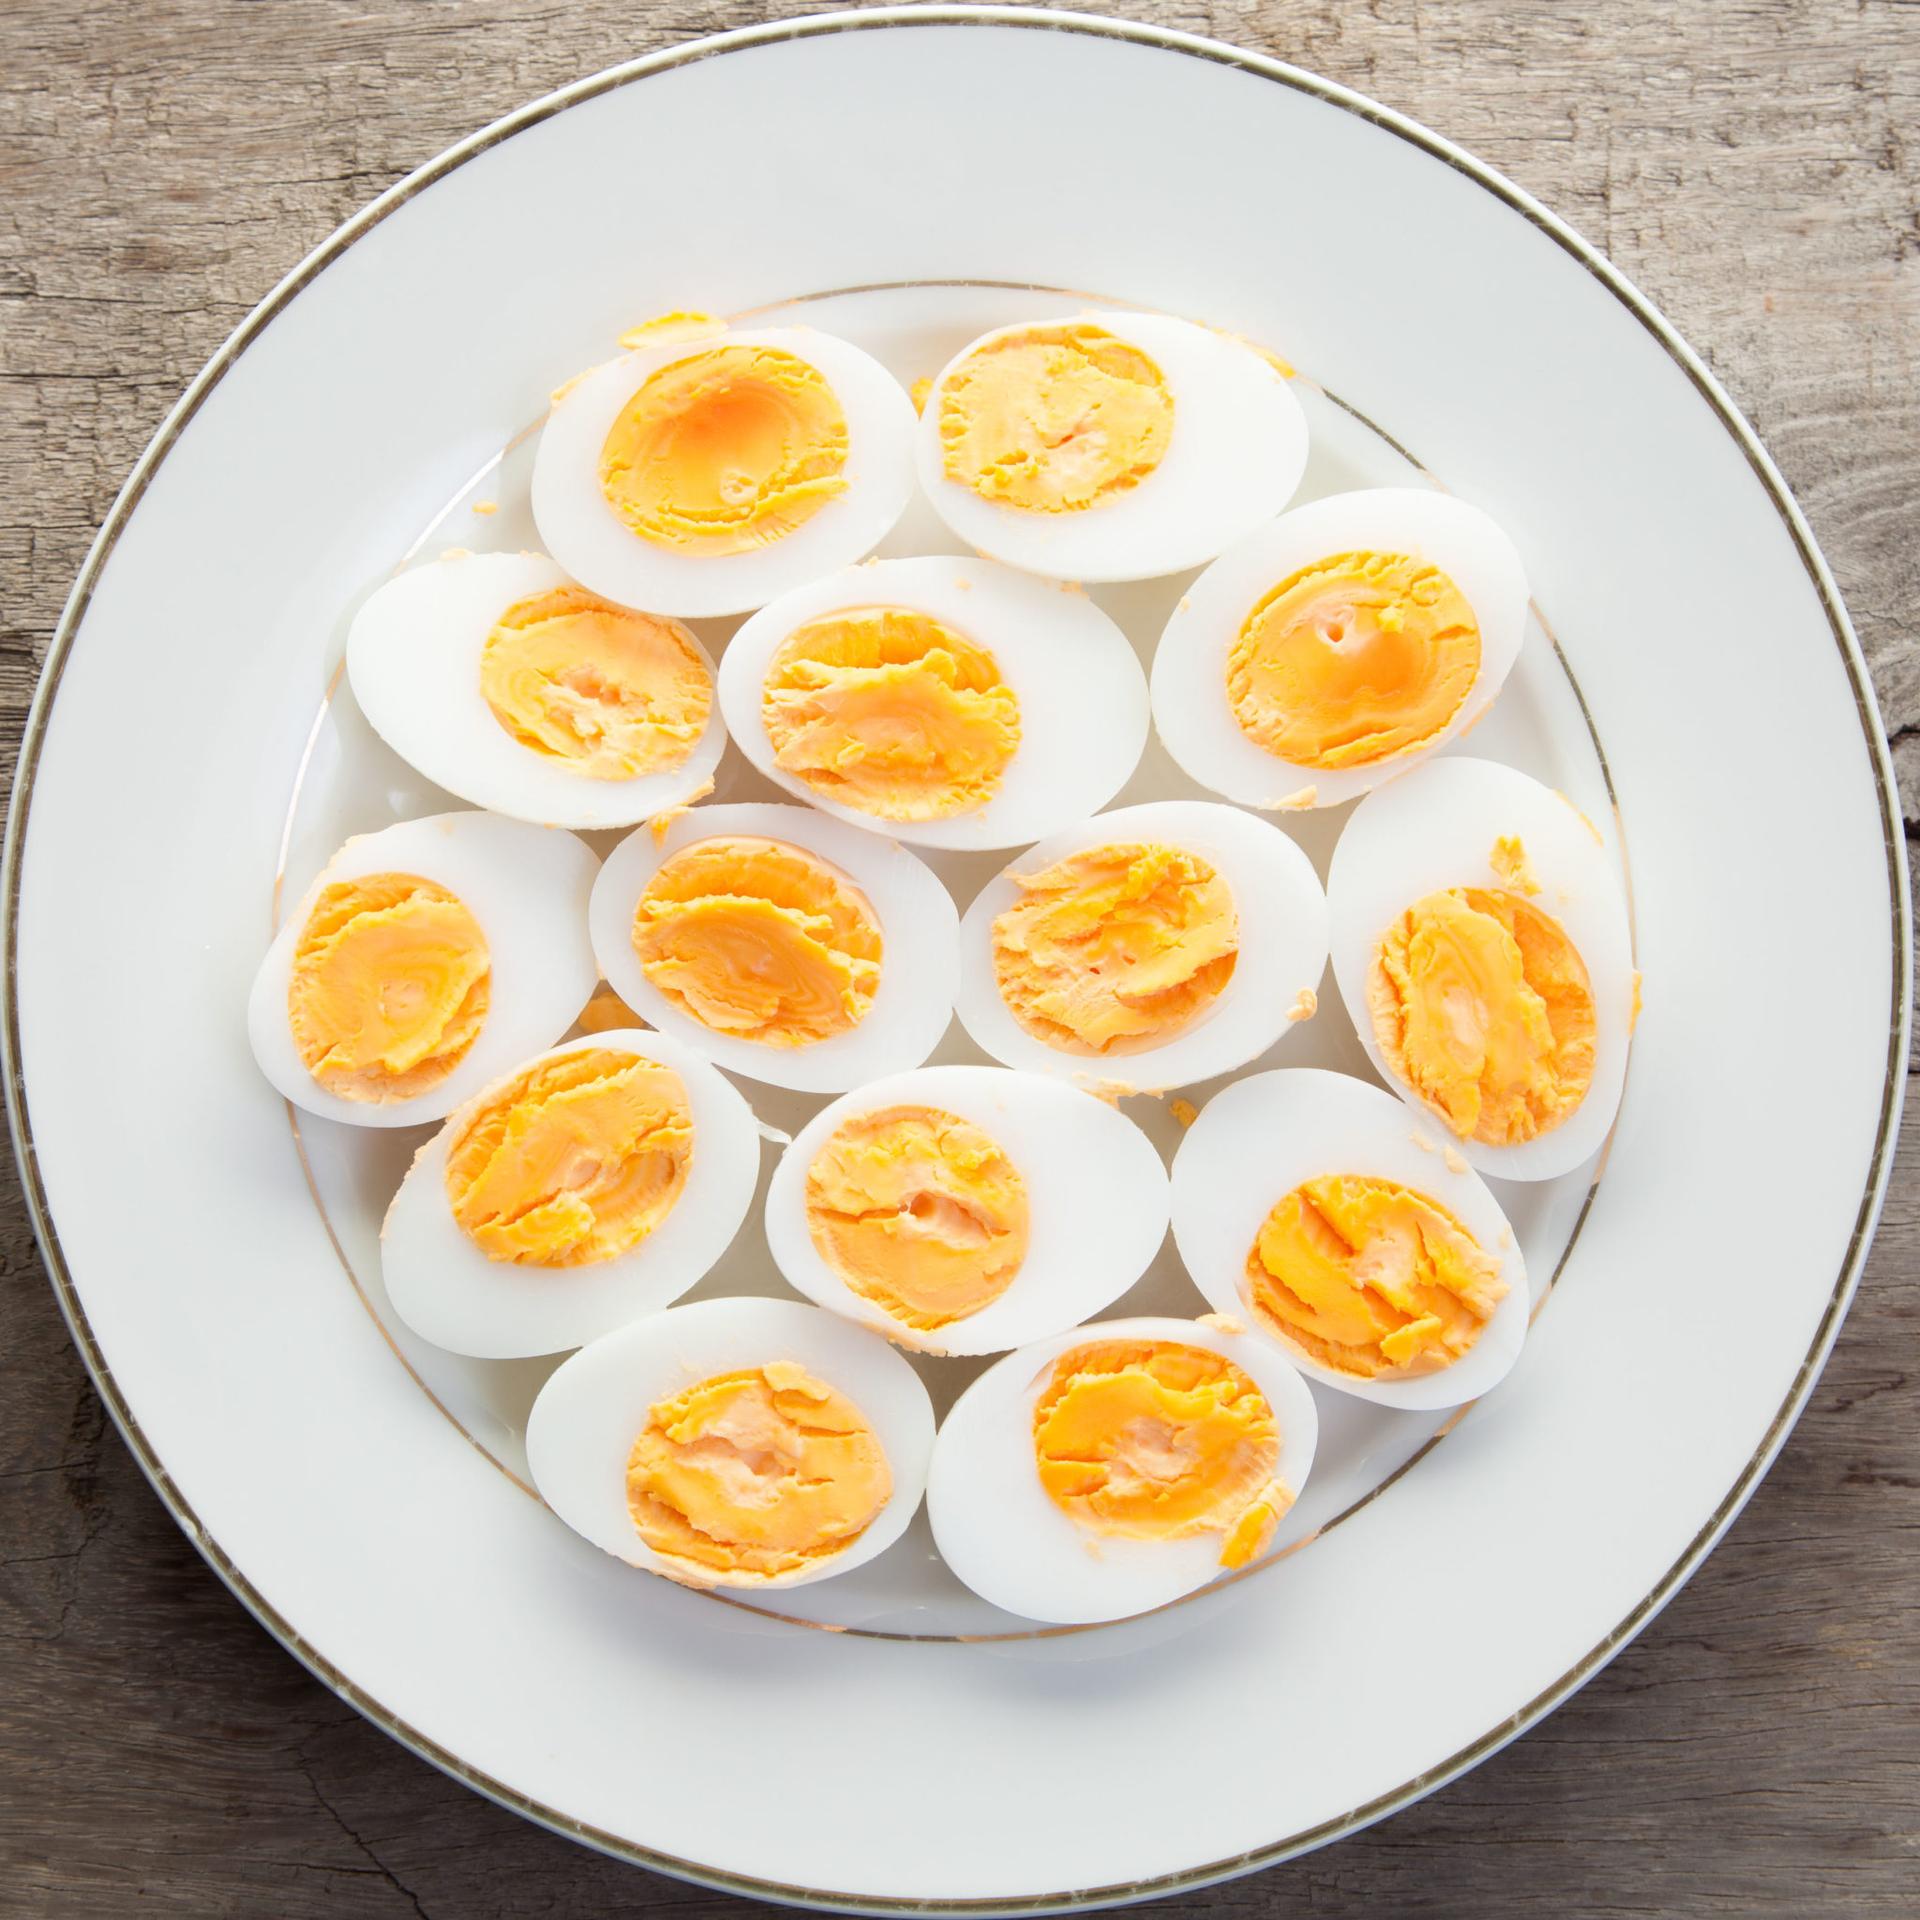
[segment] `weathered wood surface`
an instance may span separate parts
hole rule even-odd
[[[1920,792],[1920,120],[1920,10],[1896,0],[1631,0],[1574,8],[1549,0],[1226,0],[1216,6],[1123,0],[1114,9],[1259,47],[1351,83],[1459,138],[1574,221],[1665,307],[1753,417],[1807,509],[1852,606],[1903,765],[1911,823]],[[137,452],[185,380],[282,270],[371,195],[476,124],[571,77],[680,38],[765,16],[742,0],[491,0],[254,5],[227,0],[7,0],[0,18],[0,738],[9,769],[38,662],[85,546]],[[1920,1143],[1908,1141],[1863,1293],[1824,1382],[1777,1469],[1709,1565],[1637,1645],[1537,1732],[1444,1794],[1336,1850],[1169,1908],[1349,1915],[1905,1915],[1920,1908]],[[740,1906],[591,1857],[487,1805],[399,1750],[311,1681],[246,1617],[177,1534],[105,1422],[57,1317],[8,1173],[0,1240],[0,1910],[8,1914],[501,1917]]]

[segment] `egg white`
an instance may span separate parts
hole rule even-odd
[[[1301,991],[1317,989],[1327,961],[1327,910],[1318,878],[1304,852],[1281,829],[1233,807],[1202,801],[1168,801],[1115,809],[1044,840],[987,883],[961,920],[958,1013],[969,1034],[986,1052],[1009,1067],[1051,1074],[1093,1089],[1118,1083],[1143,1092],[1184,1085],[1241,1067],[1291,1032],[1290,1012]],[[1232,976],[1209,1008],[1166,1041],[1135,1051],[1098,1056],[1057,1050],[1022,1028],[998,993],[992,959],[992,922],[1022,897],[1012,875],[1032,875],[1078,851],[1127,842],[1156,842],[1182,848],[1206,859],[1226,880],[1239,918],[1239,957]]]
[[[1476,721],[1500,691],[1522,647],[1528,603],[1526,575],[1513,543],[1487,515],[1463,500],[1422,488],[1380,488],[1329,496],[1292,509],[1231,547],[1194,581],[1168,621],[1153,660],[1152,695],[1155,728],[1174,759],[1195,781],[1243,805],[1270,809],[1312,790],[1314,806],[1335,806],[1405,772]],[[1272,587],[1315,560],[1355,550],[1402,553],[1438,566],[1452,578],[1472,607],[1480,630],[1481,662],[1465,699],[1448,724],[1419,748],[1367,765],[1325,770],[1286,761],[1259,745],[1241,729],[1227,696],[1228,657],[1253,607]]]
[[[997,848],[1027,843],[1107,804],[1134,772],[1148,733],[1146,677],[1126,635],[1085,596],[984,560],[924,557],[868,562],[794,590],[752,617],[731,639],[720,666],[719,696],[729,732],[752,763],[777,784],[829,815],[906,842],[940,848]],[[763,719],[762,698],[767,666],[795,629],[834,611],[877,606],[900,607],[925,613],[990,650],[1020,707],[1020,740],[988,803],[967,814],[923,822],[890,821],[845,805],[777,767]]]
[[[1155,577],[1202,564],[1288,504],[1305,470],[1309,435],[1299,403],[1275,367],[1240,340],[1171,316],[1102,311],[1063,321],[1026,322],[993,330],[964,347],[934,381],[918,423],[915,448],[921,487],[953,534],[985,555],[1026,570],[1080,581],[1107,582]],[[983,344],[1037,325],[1056,326],[1090,322],[1142,351],[1159,366],[1174,407],[1169,446],[1159,465],[1134,486],[1086,509],[1057,513],[1032,512],[985,498],[946,476],[938,422],[947,379]]]
[[[846,1395],[868,1421],[887,1459],[894,1487],[884,1507],[860,1537],[821,1564],[781,1577],[734,1581],[718,1575],[710,1584],[765,1590],[806,1584],[849,1571],[879,1555],[904,1532],[921,1502],[934,1438],[934,1417],[926,1391],[913,1369],[886,1341],[810,1304],[758,1298],[725,1298],[672,1307],[598,1338],[561,1364],[542,1389],[529,1416],[526,1441],[530,1470],[539,1492],[563,1521],[595,1545],[633,1566],[688,1581],[684,1569],[670,1569],[637,1533],[628,1510],[624,1474],[632,1447],[654,1404],[717,1374],[789,1361]]]
[[[600,971],[618,995],[656,1027],[679,1038],[727,1070],[765,1083],[807,1092],[842,1092],[868,1079],[920,1064],[938,1044],[951,1020],[956,972],[956,911],[944,885],[920,860],[899,846],[808,808],[784,804],[746,803],[697,807],[676,820],[658,842],[648,827],[631,834],[608,855],[593,889],[589,914],[592,942]],[[696,841],[744,834],[798,845],[846,873],[866,896],[882,929],[881,980],[860,1024],[805,1047],[783,1048],[714,1032],[667,999],[646,978],[632,944],[633,917],[640,895],[663,861]]]
[[[500,724],[481,691],[481,652],[500,616],[518,601],[571,584],[562,569],[542,554],[456,554],[406,571],[377,590],[356,615],[349,633],[346,662],[350,684],[363,713],[388,745],[433,783],[477,805],[537,823],[587,829],[630,825],[687,799],[711,778],[727,737],[716,700],[703,733],[677,765],[619,781],[587,777],[518,741]],[[713,661],[689,632],[685,636],[713,676]]]
[[[746,612],[824,572],[847,565],[870,551],[898,521],[913,492],[913,406],[886,368],[850,343],[809,327],[736,331],[646,346],[590,371],[556,401],[540,436],[532,479],[532,509],[544,545],[570,574],[605,597],[639,608],[686,618]],[[795,529],[770,544],[735,554],[690,554],[652,545],[635,534],[608,503],[598,478],[601,449],[617,417],[640,386],[661,369],[721,346],[763,347],[788,353],[818,369],[842,407],[849,437],[841,490]]]
[[[1174,1601],[1219,1577],[1222,1534],[1209,1531],[1184,1540],[1154,1541],[1109,1537],[1086,1530],[1052,1502],[1039,1479],[1032,1438],[1033,1407],[1062,1353],[1103,1340],[1148,1340],[1202,1347],[1230,1359],[1254,1381],[1273,1411],[1282,1442],[1276,1475],[1298,1498],[1310,1474],[1318,1433],[1317,1410],[1304,1380],[1272,1344],[1196,1322],[1165,1318],[1137,1318],[1080,1326],[1021,1348],[995,1364],[962,1394],[941,1426],[928,1479],[927,1500],[935,1540],[950,1569],[979,1596],[1015,1615],[1056,1624],[1083,1624],[1125,1618]]]
[[[1325,1386],[1388,1407],[1430,1409],[1459,1405],[1478,1397],[1504,1377],[1516,1360],[1527,1330],[1531,1305],[1523,1259],[1500,1204],[1472,1170],[1449,1171],[1444,1159],[1446,1128],[1417,1121],[1395,1097],[1349,1076],[1317,1069],[1281,1069],[1247,1077],[1220,1090],[1204,1106],[1175,1153],[1172,1180],[1174,1234],[1183,1264],[1214,1310],[1242,1320],[1253,1334],[1277,1346],[1300,1372]],[[1286,1339],[1251,1307],[1245,1285],[1246,1261],[1271,1207],[1308,1179],[1333,1175],[1359,1175],[1398,1183],[1447,1208],[1494,1260],[1508,1289],[1468,1353],[1439,1371],[1396,1380],[1362,1378],[1328,1367]]]
[[[610,1260],[583,1266],[549,1267],[490,1259],[454,1219],[444,1183],[449,1147],[467,1112],[458,1112],[421,1148],[387,1212],[381,1235],[382,1274],[394,1308],[416,1333],[448,1350],[489,1359],[541,1355],[570,1349],[671,1302],[697,1283],[725,1252],[753,1200],[760,1164],[760,1137],[753,1112],[738,1091],[701,1055],[664,1035],[636,1028],[590,1034],[515,1066],[503,1081],[529,1067],[577,1052],[608,1050],[639,1056],[677,1072],[687,1092],[694,1136],[685,1186],[661,1224],[637,1246]]]
[[[1481,1172],[1507,1179],[1542,1180],[1569,1172],[1595,1156],[1612,1128],[1625,1080],[1634,995],[1632,941],[1622,890],[1611,861],[1592,827],[1564,797],[1508,766],[1452,756],[1436,760],[1367,796],[1343,829],[1328,875],[1333,964],[1341,995],[1370,1059],[1385,1082]],[[1369,967],[1380,938],[1401,913],[1431,892],[1457,887],[1504,888],[1488,861],[1500,836],[1518,836],[1543,889],[1530,903],[1560,924],[1588,968],[1596,1014],[1595,1071],[1584,1100],[1562,1124],[1521,1144],[1497,1146],[1460,1138],[1395,1075],[1376,1042],[1366,996]]]
[[[828,1105],[796,1136],[776,1167],[767,1196],[765,1222],[769,1250],[788,1282],[815,1302],[914,1348],[935,1353],[970,1355],[1001,1351],[1053,1333],[1105,1308],[1140,1277],[1162,1244],[1168,1220],[1167,1175],[1156,1148],[1130,1119],[1092,1096],[1054,1080],[997,1067],[933,1066],[878,1080]],[[996,1142],[1024,1179],[1030,1210],[1027,1256],[1006,1291],[980,1311],[930,1332],[912,1328],[849,1287],[815,1250],[806,1215],[806,1173],[833,1132],[850,1118],[899,1106],[930,1106],[971,1122]]]
[[[551,1044],[571,1025],[600,978],[587,936],[586,913],[597,867],[593,853],[571,833],[469,810],[424,817],[347,840],[287,916],[255,975],[248,1003],[248,1035],[263,1073],[286,1098],[311,1113],[361,1126],[394,1127],[441,1119],[526,1057]],[[321,890],[337,882],[390,871],[411,874],[444,887],[469,908],[486,938],[492,971],[489,1012],[467,1055],[439,1084],[406,1100],[381,1104],[346,1100],[326,1090],[309,1072],[291,1036],[287,998],[297,941]]]

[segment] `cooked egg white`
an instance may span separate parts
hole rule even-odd
[[[434,783],[480,806],[543,824],[587,828],[629,825],[686,800],[711,778],[725,744],[709,656],[679,621],[613,604],[578,586],[541,554],[458,554],[412,568],[376,590],[354,618],[345,655],[353,694],[372,725],[394,750]]]
[[[1041,1338],[1103,1309],[1140,1278],[1163,1242],[1167,1218],[1166,1175],[1155,1147],[1131,1120],[1089,1094],[1039,1076],[977,1066],[934,1066],[872,1082],[828,1105],[794,1138],[773,1175],[766,1202],[767,1244],[786,1279],[807,1297],[911,1347],[948,1354],[988,1354]]]
[[[1165,315],[1097,312],[1062,321],[1039,321],[996,329],[969,344],[938,374],[920,417],[916,445],[921,485],[948,528],[978,552],[1029,571],[1091,582],[1149,578],[1201,564],[1287,505],[1305,469],[1308,433],[1298,404],[1275,364],[1239,340]]]
[[[1272,1344],[1200,1322],[1146,1318],[1097,1323],[1062,1332],[1008,1354],[970,1386],[945,1418],[935,1448],[926,1494],[936,1542],[951,1571],[989,1602],[1024,1618],[1069,1625],[1119,1619],[1166,1604],[1269,1553],[1287,1512],[1308,1480],[1319,1427],[1313,1399],[1303,1380]]]
[[[1162,741],[1191,778],[1233,800],[1254,807],[1340,804],[1401,772],[1472,725],[1496,696],[1520,652],[1529,598],[1525,573],[1512,543],[1487,515],[1463,501],[1425,489],[1375,489],[1323,498],[1285,513],[1229,549],[1193,583],[1167,624],[1153,661],[1153,716]]]
[[[558,1039],[589,997],[599,976],[587,937],[586,911],[597,867],[592,851],[570,833],[478,812],[457,812],[408,821],[346,841],[288,915],[255,976],[248,1004],[249,1039],[264,1074],[285,1097],[310,1112],[360,1125],[386,1127],[438,1120],[521,1059]]]
[[[668,1308],[598,1339],[564,1362],[543,1388],[528,1419],[527,1454],[535,1484],[560,1518],[595,1545],[633,1565],[696,1587],[771,1589],[805,1584],[861,1566],[899,1538],[921,1502],[934,1435],[932,1408],[914,1369],[881,1338],[809,1304],[733,1297]]]
[[[1595,830],[1567,800],[1512,768],[1480,760],[1443,757],[1366,797],[1341,833],[1328,878],[1335,974],[1350,1015],[1376,1068],[1400,1096],[1443,1129],[1452,1146],[1482,1172],[1511,1179],[1546,1179],[1571,1171],[1598,1152],[1612,1125],[1624,1083],[1635,992],[1630,934],[1620,882]]]
[[[878,561],[849,569],[786,594],[749,620],[727,645],[718,689],[729,730],[751,761],[778,784],[833,815],[912,843],[938,847],[1001,847],[1029,842],[1103,806],[1132,775],[1145,742],[1148,720],[1145,679],[1128,638],[1092,601],[987,561],[936,557]]]

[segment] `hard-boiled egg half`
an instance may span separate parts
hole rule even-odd
[[[1230,548],[1194,582],[1168,623],[1153,659],[1153,716],[1163,742],[1190,777],[1233,800],[1254,807],[1335,806],[1393,776],[1471,725],[1498,693],[1520,652],[1529,600],[1524,570],[1512,543],[1487,515],[1462,500],[1420,489],[1379,489],[1331,496],[1291,510]]]
[[[288,916],[255,975],[248,1006],[249,1037],[263,1073],[285,1097],[312,1113],[361,1125],[388,1127],[438,1120],[525,1058],[566,1032],[599,978],[587,936],[586,913],[598,863],[572,833],[478,812],[456,812],[407,821],[345,842]]]
[[[1244,1065],[1313,1013],[1327,954],[1327,906],[1314,870],[1302,850],[1278,828],[1238,809],[1210,802],[1174,801],[1116,809],[1041,842],[984,887],[961,921],[958,1013],[984,1051],[1011,1067],[1055,1074],[1085,1085],[1153,1091],[1201,1080]]]
[[[900,518],[913,489],[913,406],[886,369],[850,343],[809,328],[735,330],[653,342],[587,373],[562,391],[541,433],[532,478],[532,509],[545,547],[576,580],[612,601],[688,618],[742,612],[869,552]]]
[[[1010,1353],[968,1388],[941,1425],[928,1484],[929,1514],[938,1547],[953,1573],[989,1602],[1026,1618],[1062,1624],[1117,1620],[1170,1602],[1262,1557],[1310,1472],[1319,1427],[1313,1399],[1303,1380],[1271,1344],[1203,1322],[1143,1317],[1082,1326]]]
[[[911,1366],[882,1339],[812,1305],[757,1298],[728,1298],[669,1308],[598,1339],[562,1364],[543,1388],[528,1419],[527,1454],[535,1484],[560,1518],[595,1545],[629,1563],[697,1587],[771,1589],[805,1584],[858,1567],[891,1545],[907,1527],[922,1497],[935,1429],[929,1397]]]
[[[1334,969],[1346,1007],[1377,1070],[1404,1099],[1442,1125],[1460,1153],[1485,1173],[1511,1179],[1547,1179],[1569,1171],[1596,1154],[1611,1128],[1623,1087],[1638,988],[1622,891],[1597,829],[1562,796],[1504,764],[1443,757],[1370,794],[1355,811],[1336,846],[1329,877]]]
[[[1025,323],[990,331],[964,348],[935,378],[921,416],[916,444],[921,485],[948,528],[978,552],[1029,571],[1086,582],[1143,579],[1201,564],[1287,505],[1305,470],[1308,435],[1300,407],[1276,365],[1242,341],[1170,316],[1096,311],[1066,320]]]
[[[535,1057],[461,1107],[420,1151],[388,1210],[381,1238],[382,1275],[395,1309],[415,1332],[451,1351],[491,1358],[545,1354],[575,1347],[675,1299],[704,1276],[726,1249],[752,1203],[760,1162],[760,1135],[746,1100],[702,1055],[665,1035],[633,1028],[596,1032]]]
[[[684,801],[710,778],[726,740],[714,697],[712,661],[679,621],[612,603],[572,582],[550,558],[530,553],[453,554],[402,573],[373,593],[352,622],[345,659],[355,698],[376,732],[427,779],[477,805],[543,824],[587,828],[629,825]]]
[[[910,1346],[951,1355],[1008,1349],[1064,1328],[1109,1305],[1145,1271],[1163,1241],[1168,1217],[1165,1173],[1155,1147],[1132,1121],[1087,1093],[1037,1076],[978,1066],[935,1066],[875,1081],[828,1105],[797,1135],[775,1171],[765,1206],[768,1246],[788,1282],[811,1299]]]
[[[590,917],[594,953],[611,988],[647,1020],[699,1049],[720,1066],[772,1084],[811,1092],[840,1092],[870,1078],[920,1064],[939,1042],[951,1018],[956,968],[956,911],[944,886],[918,858],[892,843],[801,806],[752,803],[696,807],[660,834],[640,828],[610,854],[593,889]]]
[[[1530,1307],[1523,1262],[1508,1222],[1494,1196],[1434,1126],[1412,1117],[1402,1102],[1363,1081],[1313,1068],[1254,1074],[1215,1093],[1182,1140],[1173,1167],[1173,1227],[1183,1263],[1212,1306],[1274,1341],[1313,1379],[1358,1397],[1405,1409],[1456,1406],[1487,1391],[1510,1369],[1525,1337]]]
[[[1106,804],[1135,770],[1149,725],[1145,678],[1129,640],[1087,597],[985,561],[937,557],[884,560],[851,568],[786,594],[749,620],[729,642],[720,672],[720,698],[730,732],[751,761],[778,784],[834,815],[920,845],[1000,848],[1029,842]]]

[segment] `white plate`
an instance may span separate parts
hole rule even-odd
[[[737,1891],[846,1907],[1061,1908],[1169,1891],[1243,1871],[1351,1832],[1472,1765],[1577,1687],[1670,1597],[1748,1496],[1804,1400],[1851,1292],[1884,1183],[1902,1086],[1909,940],[1894,791],[1865,673],[1830,578],[1766,454],[1694,357],[1621,276],[1514,188],[1435,136],[1313,76],[1184,36],[1065,15],[925,10],[790,23],[694,44],[581,83],[466,141],[369,207],[281,285],[197,379],[132,476],[76,586],[30,724],[7,848],[7,1089],[30,1199],[62,1304],[114,1417],[181,1525],[288,1648],[395,1736],[498,1800],[613,1853]],[[869,1568],[783,1598],[788,1621],[639,1576],[569,1535],[513,1478],[520,1420],[546,1363],[457,1363],[382,1329],[371,1233],[412,1140],[307,1122],[303,1155],[247,1053],[242,1008],[282,875],[296,890],[342,833],[441,805],[327,689],[353,606],[415,544],[514,545],[528,448],[497,458],[557,383],[644,314],[686,304],[818,322],[914,374],[986,324],[1095,297],[1189,313],[1278,346],[1308,374],[1317,451],[1307,490],[1417,477],[1368,419],[1510,529],[1579,686],[1536,624],[1510,687],[1470,745],[1562,784],[1627,845],[1649,1003],[1605,1179],[1503,1189],[1539,1289],[1579,1241],[1513,1375],[1436,1447],[1420,1417],[1323,1402],[1312,1547],[1142,1622],[1045,1636],[981,1615],[927,1555],[923,1523]],[[1454,1656],[1421,1669],[1329,1659],[1329,1626],[1385,1590],[1447,1594]],[[1365,1066],[1332,1010],[1288,1046],[1287,1064]],[[609,200],[606,169],[635,152],[676,156],[643,199]],[[1403,282],[1466,291],[1430,305],[1370,300],[1384,234]],[[1135,634],[1158,632],[1177,582],[1107,599]],[[1167,1255],[1116,1313],[1192,1300]],[[1187,791],[1154,747],[1123,801]],[[813,1769],[783,1729],[831,1726],[833,1769]],[[1003,856],[938,856],[962,898]],[[749,1235],[719,1285],[764,1284]],[[808,1103],[754,1091],[763,1114],[791,1126]],[[1206,1769],[1160,1764],[1208,1727]],[[1334,818],[1297,824],[1322,869]],[[774,1793],[741,1758],[757,1730]],[[731,754],[723,796],[754,791]]]

